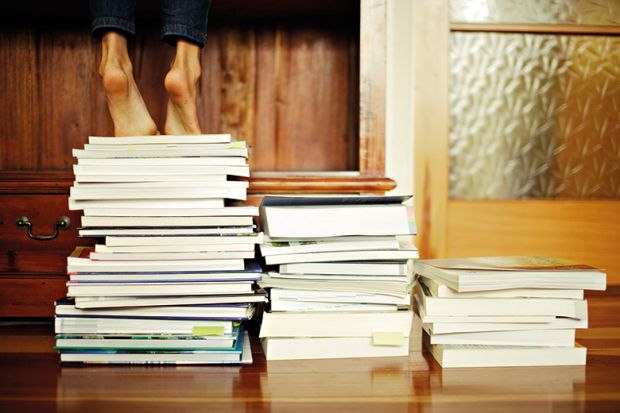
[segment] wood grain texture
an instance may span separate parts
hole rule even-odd
[[[47,276],[39,274],[19,274],[19,276],[0,274],[0,317],[51,317],[54,313],[54,301],[66,296],[66,283],[69,278],[65,275],[51,275]]]
[[[424,62],[416,65],[414,76],[414,88],[415,92],[414,105],[415,192],[416,219],[419,233],[417,243],[421,256],[425,258],[440,257],[445,254],[448,231],[445,218],[448,193],[448,57],[449,39],[447,2],[443,0],[434,0],[414,3],[414,24],[417,30],[414,42],[415,58],[417,62]]]
[[[360,105],[359,109],[360,131],[359,155],[360,169],[362,174],[383,176],[385,172],[385,132],[387,43],[387,0],[361,0],[360,5]]]
[[[617,235],[620,231],[620,201],[586,200],[540,200],[472,201],[450,200],[448,203],[447,224],[450,229],[446,256],[528,255],[549,255],[572,259],[607,270],[609,284],[620,284],[620,257],[617,253]]]
[[[289,361],[266,362],[257,340],[252,340],[254,364],[249,366],[170,367],[148,366],[59,366],[58,357],[49,344],[53,333],[51,325],[0,326],[0,365],[5,373],[0,375],[0,408],[4,411],[74,412],[83,411],[159,412],[178,411],[189,412],[211,410],[234,412],[315,412],[347,411],[364,412],[518,412],[529,411],[616,412],[620,407],[620,323],[616,315],[620,310],[620,287],[615,287],[606,292],[588,293],[590,329],[578,331],[577,341],[588,346],[588,366],[441,369],[428,354],[391,358]]]

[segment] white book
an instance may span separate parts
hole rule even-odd
[[[571,289],[535,289],[531,288],[527,289],[513,289],[485,291],[458,292],[445,285],[440,284],[433,280],[425,277],[420,277],[420,281],[426,286],[433,297],[444,298],[536,298],[555,298],[580,299],[584,299],[584,290]]]
[[[213,252],[172,252],[142,253],[115,253],[93,252],[89,255],[91,260],[104,261],[149,261],[170,260],[181,261],[192,260],[234,259],[250,259],[254,257],[254,251],[242,252],[244,251],[217,251]]]
[[[407,206],[399,204],[394,205],[366,205],[344,206],[317,206],[297,207],[283,206],[261,207],[261,221],[264,226],[265,233],[272,238],[317,238],[347,236],[385,236],[413,234],[412,229],[409,224]]]
[[[254,310],[254,306],[170,306],[148,307],[141,307],[110,309],[92,309],[86,310],[77,308],[73,305],[56,305],[55,310],[56,317],[68,316],[75,317],[93,317],[128,318],[142,318],[147,319],[151,318],[160,319],[172,318],[181,319],[235,319],[250,318]]]
[[[200,134],[198,135],[165,135],[118,137],[108,137],[90,136],[88,140],[89,144],[113,145],[126,144],[130,145],[139,144],[170,144],[174,143],[178,144],[182,143],[193,144],[230,143],[232,139],[230,134]]]
[[[430,344],[450,344],[473,345],[496,345],[519,346],[566,346],[573,347],[575,338],[575,329],[558,329],[556,330],[530,330],[508,331],[474,332],[438,334],[430,334]]]
[[[260,337],[372,337],[373,333],[391,332],[400,334],[404,337],[409,337],[413,318],[413,311],[390,311],[386,312],[343,312],[335,316],[329,313],[290,313],[286,312],[272,313],[264,313],[260,331]]]
[[[226,320],[173,320],[121,319],[99,318],[61,317],[55,319],[55,334],[166,334],[193,335],[193,331],[195,327],[212,327],[221,328],[223,334],[231,334],[233,330],[233,322]]]
[[[369,237],[347,238],[343,239],[339,238],[334,238],[325,240],[291,241],[276,241],[266,238],[264,244],[260,245],[260,251],[263,256],[267,256],[287,254],[312,253],[323,252],[361,250],[394,250],[399,248],[399,243],[396,237]]]
[[[95,252],[102,253],[117,253],[121,254],[132,253],[149,253],[202,252],[234,251],[241,252],[254,252],[254,244],[204,244],[182,245],[157,245],[135,246],[111,246],[100,244],[95,244]]]
[[[227,216],[231,217],[246,216],[258,216],[258,208],[253,206],[229,206],[218,208],[123,208],[90,208],[84,209],[84,216],[95,217],[95,216],[112,217],[216,217]]]
[[[180,295],[206,295],[229,294],[247,294],[252,292],[252,282],[189,282],[175,283],[169,282],[157,283],[82,283],[68,282],[67,286],[68,290],[67,295],[71,297],[94,296],[157,296]]]
[[[164,181],[160,182],[124,182],[102,183],[94,183],[74,182],[73,186],[74,188],[99,189],[106,189],[131,188],[137,190],[159,188],[175,188],[179,187],[179,182],[169,181]],[[224,189],[236,189],[243,188],[247,189],[249,186],[249,181],[214,181],[195,179],[191,177],[183,182],[183,187],[191,188]]]
[[[169,217],[116,217],[94,216],[81,216],[81,223],[83,227],[204,227],[213,226],[217,227],[226,226],[253,226],[253,219],[249,216],[228,216],[206,217],[189,217],[185,216]]]
[[[260,273],[227,271],[219,272],[176,272],[129,272],[107,273],[75,273],[69,274],[70,281],[87,282],[115,282],[119,283],[124,282],[184,282],[229,281],[237,281],[260,280]]]
[[[523,315],[514,315],[500,316],[496,315],[480,316],[469,316],[449,315],[445,316],[435,315],[430,315],[426,314],[425,308],[418,305],[416,309],[423,323],[460,323],[467,324],[471,323],[476,324],[483,324],[508,323],[512,324],[519,323],[552,323],[556,318],[556,316],[550,315],[539,316],[533,315],[521,316]],[[587,312],[585,315],[585,319],[587,319]]]
[[[141,297],[137,296],[88,296],[75,298],[76,308],[88,309],[95,308],[141,307],[180,305],[195,305],[218,304],[245,303],[266,302],[265,295],[249,293],[249,294],[204,295],[198,296],[194,295],[182,296],[145,296]]]
[[[412,278],[408,276],[386,276],[378,275],[380,276],[362,275],[332,275],[310,274],[297,274],[275,273],[271,273],[271,277],[278,278],[308,280],[340,281],[339,280],[347,281],[370,282],[368,281],[381,282],[399,282],[408,284],[412,282]]]
[[[226,336],[187,336],[167,335],[163,336],[157,335],[132,335],[125,338],[112,335],[82,335],[80,336],[57,336],[55,348],[60,349],[99,349],[103,350],[118,349],[126,349],[147,351],[157,349],[154,351],[169,350],[176,350],[185,349],[189,350],[200,349],[214,349],[231,348],[234,346],[236,338],[232,335]]]
[[[546,323],[475,323],[441,322],[429,323],[424,325],[428,332],[435,334],[458,333],[477,332],[503,331],[524,330],[544,330],[567,329],[585,329],[588,325],[587,319],[577,319],[557,317],[550,322]]]
[[[82,272],[155,272],[168,271],[172,272],[179,271],[221,271],[228,270],[233,271],[242,270],[245,268],[243,259],[218,259],[177,261],[173,260],[147,261],[97,261],[86,258],[72,257],[68,257],[67,262],[68,262],[67,273]]]
[[[218,235],[204,236],[112,236],[107,236],[105,242],[106,246],[137,246],[168,245],[184,245],[207,244],[211,245],[218,244],[260,244],[263,239],[263,232],[244,235],[236,235],[222,236]]]
[[[85,200],[129,199],[159,199],[164,198],[187,199],[222,198],[228,199],[245,200],[247,197],[247,188],[241,188],[196,187],[164,187],[124,188],[99,188],[84,185],[70,188],[70,198],[76,201]]]
[[[383,304],[390,305],[397,305],[401,307],[409,306],[411,302],[411,296],[397,297],[389,295],[374,293],[365,293],[346,291],[322,291],[300,290],[275,288],[270,291],[270,297],[271,301],[285,300],[289,301],[310,302],[339,303]]]
[[[74,149],[72,151],[73,157],[80,159],[123,158],[131,158],[180,157],[240,157],[243,159],[248,157],[248,152],[247,148],[237,149],[212,149],[208,148],[202,149],[170,149],[154,150],[136,149],[132,146],[125,149],[97,150],[98,151]]]
[[[375,260],[380,261],[393,260],[406,261],[406,260],[419,258],[419,254],[418,250],[375,250],[365,251],[345,251],[325,252],[294,254],[265,256],[265,261],[267,265],[285,264],[305,262],[329,262],[346,261]]]
[[[406,297],[411,288],[410,285],[400,282],[373,282],[371,281],[365,282],[342,280],[335,280],[331,282],[325,282],[324,280],[290,279],[279,278],[271,275],[271,272],[263,275],[259,285],[263,288],[269,288],[299,290],[328,291],[342,291],[357,292],[374,294],[392,295],[398,297]]]
[[[376,312],[397,311],[403,309],[396,305],[386,304],[372,304],[350,303],[316,302],[312,302],[291,300],[270,300],[270,311],[275,312]]]
[[[75,176],[75,181],[83,183],[114,183],[167,182],[165,181],[182,183],[190,179],[195,181],[208,182],[223,182],[227,180],[226,174],[183,174],[109,174],[104,173],[100,174],[81,174]]]
[[[407,356],[409,352],[409,346],[406,339],[400,346],[374,346],[371,338],[361,337],[331,337],[329,338],[263,338],[261,342],[265,356],[267,360],[321,359],[346,358]]]
[[[120,236],[171,236],[212,235],[251,234],[254,230],[254,226],[246,226],[242,227],[223,227],[183,228],[166,228],[132,229],[128,228],[116,229],[115,228],[81,229],[78,232],[80,236],[85,237]]]
[[[472,345],[430,345],[429,348],[433,356],[443,368],[460,367],[504,367],[527,366],[550,366],[573,365],[585,365],[587,349],[583,347],[527,347]]]
[[[368,262],[361,261],[359,262],[327,262],[299,263],[283,264],[279,266],[279,272],[289,274],[321,274],[325,275],[332,274],[352,275],[403,276],[412,274],[413,261],[401,262],[396,261],[390,262],[380,262],[376,261]]]
[[[201,165],[205,166],[210,165],[232,165],[243,166],[247,164],[246,159],[242,157],[226,156],[221,156],[217,157],[213,156],[205,157],[171,157],[149,158],[145,157],[137,158],[79,158],[78,165],[119,166],[150,165]],[[108,170],[102,168],[102,172]]]
[[[224,200],[220,198],[206,199],[150,199],[146,200],[142,199],[124,200],[94,200],[76,201],[69,197],[69,210],[79,210],[91,208],[99,208],[103,209],[112,208],[123,208],[139,210],[146,209],[160,209],[164,208],[171,209],[177,209],[181,214],[183,209],[190,208],[224,208]]]
[[[416,286],[415,293],[415,298],[418,306],[423,307],[426,314],[444,316],[491,316],[542,315],[560,316],[574,318],[582,318],[581,315],[587,312],[587,300],[526,298],[482,298],[460,299],[430,297],[422,292],[422,289]]]
[[[126,175],[130,174],[147,175],[158,175],[167,174],[186,175],[215,174],[219,175],[223,174],[236,176],[249,177],[249,166],[209,165],[205,166],[199,165],[154,165],[116,166],[113,169],[107,166],[91,165],[74,165],[73,169],[77,182],[84,181],[79,177],[82,175]]]
[[[236,141],[228,143],[155,143],[133,144],[112,143],[100,144],[94,144],[88,143],[84,145],[84,149],[90,151],[103,150],[126,149],[130,147],[138,150],[143,149],[152,149],[156,150],[165,149],[201,149],[208,148],[213,149],[246,148],[248,144],[244,141]]]
[[[459,292],[495,290],[522,288],[597,290],[604,290],[606,286],[606,274],[598,269],[568,260],[549,257],[526,256],[518,257],[487,257],[423,260],[418,260],[415,264],[415,273],[434,280],[439,284],[445,285]]]

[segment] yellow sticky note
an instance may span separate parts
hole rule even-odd
[[[231,142],[231,148],[237,149],[241,149],[245,148],[245,142],[243,141],[235,141]]]
[[[219,336],[224,335],[224,326],[194,326],[192,329],[192,336]]]
[[[400,332],[373,332],[372,337],[373,341],[373,345],[378,346],[400,346],[403,344],[404,338],[403,334]]]

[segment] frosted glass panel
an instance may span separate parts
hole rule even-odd
[[[616,0],[451,0],[450,5],[451,21],[466,23],[516,23],[561,24],[608,25],[620,25],[620,1]]]
[[[451,33],[450,76],[450,196],[457,199],[518,198],[620,198],[620,37],[523,34],[467,33]]]

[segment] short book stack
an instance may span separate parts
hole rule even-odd
[[[260,279],[262,270],[254,258],[255,244],[262,242],[262,234],[256,233],[253,220],[259,209],[245,204],[249,172],[246,142],[233,141],[229,135],[116,137],[91,137],[83,150],[72,151],[78,162],[74,167],[75,181],[69,200],[70,210],[83,210],[81,236],[104,239],[93,248],[78,248],[68,259],[68,299],[56,303],[57,346],[63,362],[118,363],[214,364],[252,362],[248,339],[241,322],[253,316],[255,303],[265,301],[264,295],[255,294],[255,282]]]
[[[365,196],[267,197],[263,200],[260,213],[266,241],[260,247],[261,254],[271,270],[259,281],[260,286],[268,290],[270,311],[264,314],[260,334],[267,360],[399,356],[407,355],[409,351],[409,338],[413,314],[410,308],[412,280],[412,260],[419,256],[410,239],[415,230],[409,208],[402,203],[410,197]]]
[[[442,367],[542,366],[561,365],[585,365],[587,349],[575,344],[575,330],[588,327],[587,303],[584,297],[584,290],[604,290],[606,286],[606,274],[601,270],[562,259],[546,257],[527,256],[523,257],[486,257],[476,258],[420,260],[416,262],[415,269],[419,282],[415,289],[416,308],[424,325],[425,344]]]

